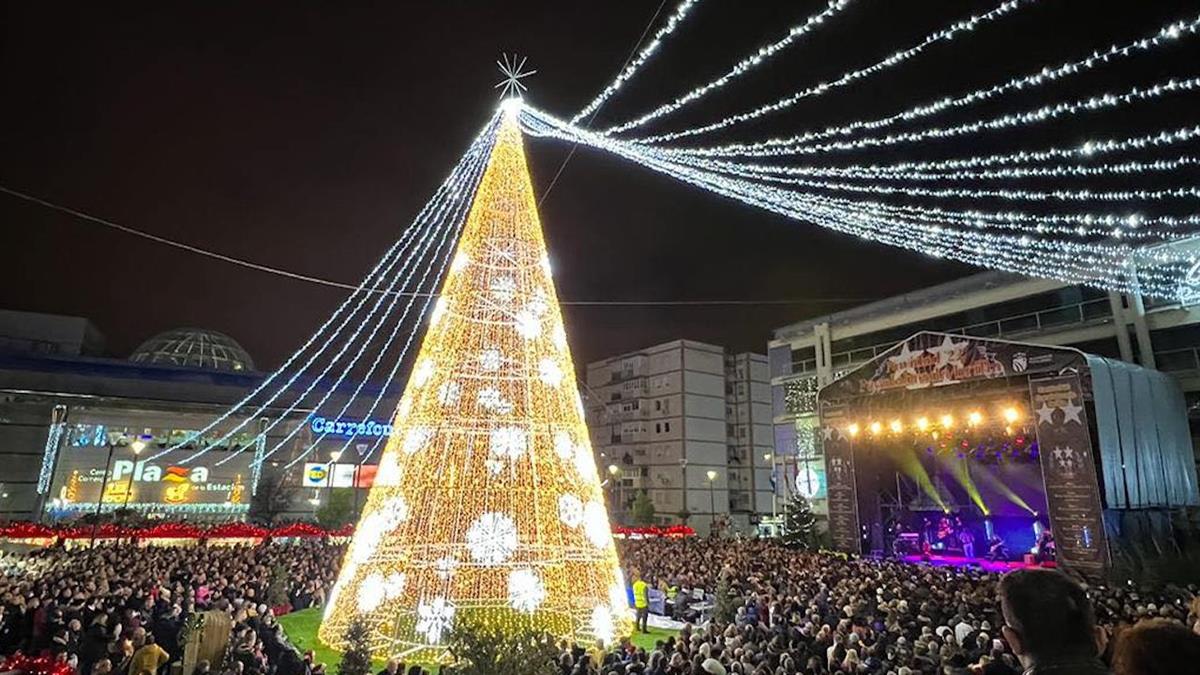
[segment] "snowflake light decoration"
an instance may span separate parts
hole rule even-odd
[[[595,501],[590,501],[584,506],[583,523],[585,535],[596,548],[603,548],[609,546],[612,540],[607,515],[602,503]]]
[[[484,514],[471,525],[466,534],[467,547],[474,561],[486,565],[498,565],[508,560],[516,550],[518,545],[518,535],[515,523],[510,516],[495,512],[490,512]]]
[[[424,447],[433,436],[433,430],[426,427],[410,427],[405,436],[402,446],[402,450],[407,454],[413,454]]]
[[[539,363],[539,378],[545,384],[552,387],[558,387],[562,382],[564,378],[563,372],[555,360],[550,358],[544,358]]]
[[[576,496],[572,494],[564,494],[559,497],[558,505],[559,519],[566,526],[573,529],[578,527],[582,524],[584,517],[584,506],[581,500]]]
[[[499,459],[505,459],[511,461],[520,458],[526,451],[528,444],[528,433],[523,429],[515,427],[502,427],[491,431],[489,449],[492,456]]]
[[[546,594],[544,583],[534,570],[527,568],[522,568],[511,571],[508,580],[509,605],[520,612],[531,613],[544,601]]]
[[[443,597],[436,597],[430,603],[423,600],[418,604],[417,613],[418,618],[415,629],[419,633],[423,634],[432,644],[440,644],[443,635],[452,627],[456,608]]]

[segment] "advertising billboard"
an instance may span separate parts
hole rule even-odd
[[[130,447],[103,447],[71,445],[60,450],[46,510],[89,513],[96,510],[109,511],[124,508],[151,513],[237,514],[248,510],[250,469],[253,452],[209,452],[185,465],[182,461],[194,454],[194,450],[183,449],[169,452],[152,460],[144,459],[161,451],[156,445],[150,445],[136,455]]]
[[[303,487],[321,488],[330,487],[353,487],[368,488],[372,486],[377,466],[373,464],[360,465],[356,463],[328,463],[310,462],[305,464],[302,481]]]

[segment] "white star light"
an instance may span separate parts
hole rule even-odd
[[[585,444],[578,444],[575,449],[575,453],[574,462],[576,470],[580,477],[585,480],[591,480],[598,477],[597,471],[594,459],[590,450]]]
[[[546,596],[546,591],[543,581],[532,569],[524,568],[513,570],[510,574],[508,580],[508,593],[510,606],[520,612],[531,613],[543,602]]]
[[[552,334],[552,341],[559,350],[565,350],[567,346],[567,337],[564,329],[560,324],[554,327]]]
[[[437,576],[442,580],[449,580],[455,573],[459,564],[457,560],[452,556],[446,556],[436,560],[434,565]]]
[[[526,308],[517,313],[514,319],[514,326],[521,337],[529,340],[536,339],[541,333],[542,327],[539,318],[535,312],[528,308]]]
[[[1044,401],[1041,406],[1036,411],[1038,418],[1038,424],[1053,424],[1053,420],[1052,416],[1054,408],[1049,407]]]
[[[466,534],[467,545],[473,559],[477,562],[486,565],[498,565],[509,559],[516,550],[518,541],[516,525],[511,517],[500,513],[490,512],[484,514],[471,525]]]
[[[457,273],[466,267],[470,262],[470,257],[465,253],[460,251],[455,256],[451,264],[450,269],[452,273]]]
[[[584,532],[589,541],[597,548],[605,548],[611,543],[611,533],[604,505],[597,501],[590,501],[585,505],[583,518]]]
[[[482,351],[479,356],[479,360],[480,368],[485,371],[492,372],[500,369],[503,363],[503,357],[499,349],[493,348],[487,348]]]
[[[438,400],[443,406],[450,407],[457,405],[461,391],[461,383],[451,380],[443,383],[438,390]]]
[[[395,497],[383,505],[360,522],[354,537],[350,555],[351,562],[356,565],[367,562],[373,554],[382,538],[393,530],[408,517],[408,506],[403,497]]]
[[[584,507],[582,501],[576,496],[572,494],[564,494],[559,497],[558,506],[559,517],[561,522],[566,526],[573,529],[578,527],[582,524],[584,517]]]
[[[430,320],[430,325],[435,327],[448,310],[448,303],[447,299],[443,297],[438,299],[435,304]]]
[[[498,277],[490,282],[490,289],[494,298],[499,301],[506,303],[511,301],[515,294],[516,284],[514,280],[510,277]]]
[[[423,448],[433,436],[434,432],[431,428],[416,426],[409,428],[405,435],[402,446],[402,450],[407,454],[412,454]]]
[[[400,468],[397,460],[393,453],[385,452],[384,456],[381,458],[373,484],[383,486],[393,486],[398,484],[400,476]]]
[[[439,644],[443,634],[452,627],[456,608],[443,597],[437,597],[431,602],[421,601],[417,607],[418,620],[415,627],[416,632],[424,634],[431,644]]]
[[[539,376],[542,382],[552,387],[556,387],[560,385],[564,378],[562,370],[554,359],[548,357],[541,360],[539,364]]]
[[[591,626],[593,635],[604,643],[607,644],[612,642],[615,632],[615,626],[612,611],[607,607],[603,605],[597,605],[593,610],[591,620]]]
[[[559,458],[567,461],[573,457],[575,450],[575,446],[570,433],[564,430],[558,430],[554,436],[554,445],[555,451]]]
[[[503,399],[501,392],[493,387],[487,387],[478,392],[478,401],[481,406],[490,411],[501,414],[509,414],[513,409],[513,404]]]
[[[520,81],[536,73],[536,70],[523,71],[528,57],[518,57],[514,54],[511,58],[507,53],[502,53],[502,59],[496,62],[498,67],[504,78],[494,86],[494,89],[502,88],[502,99],[520,99],[528,87]]]
[[[1073,421],[1079,424],[1082,424],[1081,414],[1084,409],[1083,406],[1075,404],[1073,398],[1067,405],[1061,406],[1058,408],[1064,412],[1064,424]]]
[[[373,573],[364,578],[360,584],[358,590],[357,605],[360,613],[369,613],[373,611],[381,604],[385,597],[384,580],[382,576],[378,573]]]
[[[517,427],[503,427],[492,431],[490,435],[490,452],[494,457],[511,460],[515,460],[522,456],[526,450],[528,443],[528,435],[525,430]]]
[[[384,579],[383,584],[384,596],[389,600],[397,598],[402,594],[406,584],[407,578],[404,573],[394,572]]]
[[[434,372],[435,366],[431,360],[427,359],[422,359],[416,366],[413,371],[411,380],[414,386],[419,387],[423,386],[430,378]]]

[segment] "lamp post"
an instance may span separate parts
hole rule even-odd
[[[614,516],[619,516],[621,512],[621,501],[619,491],[620,485],[618,476],[621,470],[619,466],[615,464],[610,464],[607,468],[611,478],[613,489]],[[620,517],[614,518],[620,522]]]
[[[336,470],[336,464],[343,454],[342,450],[330,451],[330,460],[326,477],[327,485],[327,499],[331,499],[332,495],[333,483],[334,474]]]
[[[130,473],[128,484],[125,493],[122,509],[123,511],[127,509],[133,487],[135,471]],[[140,454],[144,449],[146,445],[144,441],[140,439],[135,439],[130,446],[135,458],[135,465]]]
[[[710,535],[715,528],[716,516],[715,507],[715,492],[714,487],[715,481],[718,476],[718,472],[714,470],[708,470],[706,474],[709,483],[710,501]]]
[[[89,545],[89,548],[94,548],[96,539],[104,496],[108,482],[110,468],[115,448],[115,444],[111,438],[107,442],[108,451],[101,485],[94,514],[94,518]]]

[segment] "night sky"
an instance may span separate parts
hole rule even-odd
[[[119,223],[268,265],[354,284],[426,201],[496,104],[494,60],[504,51],[521,53],[539,73],[529,80],[531,104],[568,118],[613,78],[656,9],[659,0],[608,2],[441,2],[424,3],[115,3],[5,2],[1,20],[0,183]],[[562,300],[799,300],[785,305],[685,307],[567,306],[564,314],[577,363],[679,337],[763,352],[772,327],[968,274],[971,269],[859,241],[725,200],[583,148],[574,156],[541,210]],[[247,348],[262,369],[277,366],[344,297],[344,291],[251,271],[146,241],[0,195],[0,244],[5,268],[0,307],[90,317],[106,335],[111,355],[123,357],[147,336],[174,326],[199,326],[227,332]],[[885,115],[942,95],[967,91],[1151,32],[1167,22],[1200,14],[1200,2],[1043,1],[884,74],[796,107],[793,112],[703,140],[748,140]],[[871,63],[974,11],[985,11],[997,2],[857,0],[840,17],[744,81],[652,128],[660,131],[704,122]],[[596,123],[623,121],[710,79],[824,5],[824,0],[757,2],[705,0],[638,78],[603,109]],[[908,146],[884,159],[924,158],[1069,144],[1142,126],[1194,123],[1195,98],[1172,97],[1155,109],[1056,122],[1028,132],[984,135],[952,143]],[[1020,109],[1176,75],[1195,76],[1196,38],[1171,49],[1056,86],[936,119],[938,124]],[[539,194],[551,180],[568,148],[555,142],[530,138],[526,145]],[[667,0],[659,24],[676,4]]]

